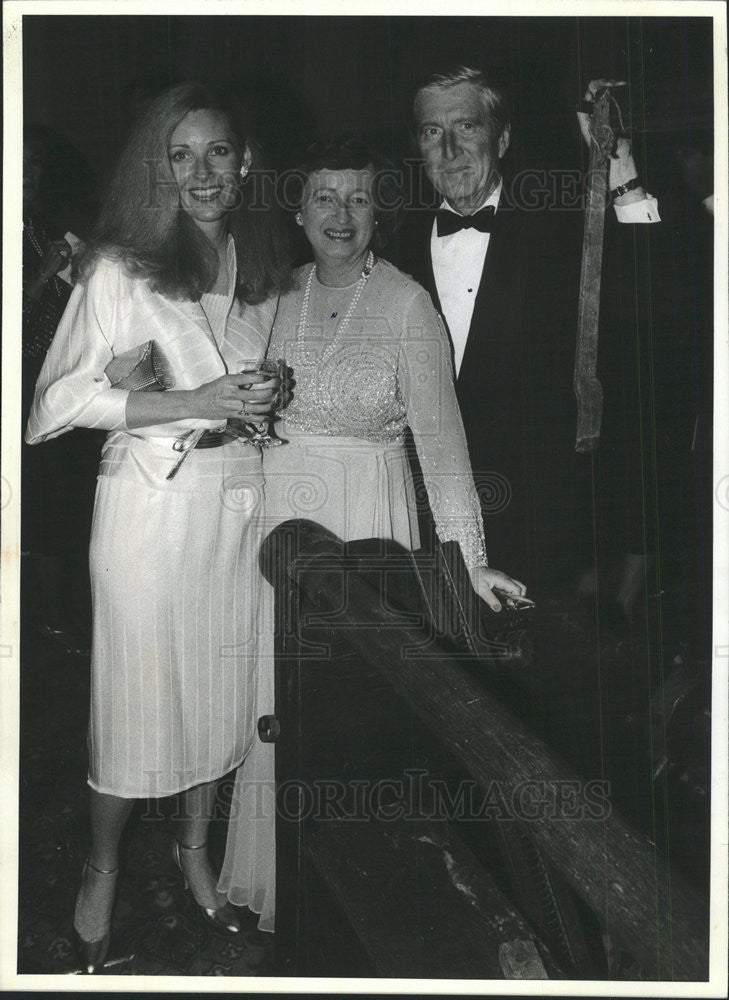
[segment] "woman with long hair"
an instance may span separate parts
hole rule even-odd
[[[119,839],[135,799],[182,794],[182,819],[172,853],[202,913],[222,933],[240,935],[237,915],[218,888],[205,846],[217,781],[246,758],[255,736],[259,617],[257,557],[262,510],[261,456],[234,433],[242,420],[268,415],[279,391],[278,380],[240,372],[264,357],[279,292],[289,287],[288,244],[272,207],[251,209],[247,188],[258,165],[243,113],[223,95],[197,84],[182,84],[151,102],[123,150],[95,231],[77,267],[78,281],[40,374],[25,439],[33,445],[81,426],[109,431],[101,458],[90,549],[93,614],[88,782],[91,788],[91,845],[76,903],[74,923],[87,973],[99,971],[107,954],[118,867]],[[163,391],[132,391],[150,384]]]

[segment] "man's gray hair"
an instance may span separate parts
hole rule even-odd
[[[416,107],[418,98],[422,91],[434,87],[449,87],[462,83],[469,83],[477,86],[481,93],[482,99],[491,117],[501,133],[510,123],[509,105],[505,93],[488,76],[484,70],[463,65],[455,65],[431,74],[419,85],[414,95],[413,106],[414,119],[417,121]]]

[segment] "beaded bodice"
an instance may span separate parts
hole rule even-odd
[[[296,383],[293,399],[284,414],[284,428],[311,434],[361,438],[372,442],[389,443],[403,440],[407,426],[411,428],[440,539],[459,541],[469,566],[486,563],[480,507],[471,474],[466,442],[454,388],[450,348],[447,335],[425,289],[389,264],[379,260],[363,288],[357,307],[341,330],[356,288],[327,288],[313,278],[308,305],[306,329],[300,329],[303,296],[312,264],[297,271],[298,288],[282,297],[271,337],[268,357],[285,359],[293,369]]]
[[[310,433],[358,437],[377,442],[390,442],[402,436],[407,425],[406,410],[398,381],[398,362],[401,329],[394,329],[384,314],[388,297],[384,288],[379,295],[374,274],[369,279],[358,308],[344,331],[339,330],[355,288],[328,288],[313,281],[307,329],[299,337],[300,301],[298,296],[289,296],[282,302],[272,336],[270,352],[286,358],[295,371],[296,389],[293,400],[285,414],[286,424]]]

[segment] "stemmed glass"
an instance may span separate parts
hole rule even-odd
[[[289,369],[284,359],[275,360],[246,360],[238,373],[242,375],[254,374],[263,376],[266,380],[276,377],[281,381],[277,397],[278,401],[274,407],[271,416],[255,419],[248,418],[229,420],[229,426],[242,442],[257,446],[262,449],[281,445],[287,442],[277,436],[272,426],[272,417],[279,411],[289,380]],[[254,388],[258,384],[241,382],[241,388],[249,389]]]

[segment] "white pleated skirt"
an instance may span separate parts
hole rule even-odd
[[[283,425],[278,432],[289,443],[264,452],[265,495],[266,499],[265,534],[289,518],[304,518],[322,524],[345,542],[374,537],[395,540],[409,550],[420,547],[412,477],[405,449],[401,443],[381,444],[354,438],[303,434]],[[234,904],[247,906],[260,915],[259,929],[273,932],[275,920],[275,769],[274,746],[257,741],[237,771],[225,859],[218,887]],[[274,640],[273,589],[265,580],[262,585],[262,613],[265,619],[262,633],[260,682],[258,690],[256,716],[274,713]]]
[[[98,791],[129,798],[166,796],[220,777],[240,765],[254,740],[262,608],[258,553],[262,537],[263,492],[260,459],[255,450],[235,443],[191,455],[175,480],[167,482],[162,474],[143,473],[125,450],[120,461],[101,463],[114,474],[99,476],[90,550],[93,614],[89,743],[89,784]]]

